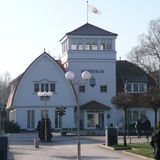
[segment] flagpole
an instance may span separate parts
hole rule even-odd
[[[88,22],[88,1],[86,1],[87,3],[87,24]]]

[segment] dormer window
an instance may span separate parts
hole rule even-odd
[[[40,84],[41,90],[40,88],[41,92],[47,91],[46,92],[50,91],[49,90],[49,84],[47,83],[42,83]]]
[[[127,86],[127,92],[130,93],[143,93],[147,91],[147,83],[128,83]]]
[[[41,87],[40,91],[43,92],[44,92],[45,88],[44,90],[44,83],[43,83],[39,86],[41,86],[40,89]]]
[[[140,84],[139,88],[140,92],[144,92],[145,90],[145,85],[144,84]]]
[[[34,92],[38,92],[39,90],[39,83],[35,83],[34,86]]]
[[[49,84],[47,83],[45,83],[45,89],[48,93],[49,89]]]
[[[127,91],[130,93],[132,91],[132,87],[130,83],[127,85]]]
[[[133,90],[134,92],[138,92],[138,84],[136,83],[134,84],[133,85]]]
[[[50,90],[51,92],[55,92],[55,83],[51,83],[50,86]]]
[[[35,82],[37,83],[34,83],[34,92],[37,93],[40,91],[42,92],[46,91],[47,92],[51,91],[49,92],[55,92],[55,83],[51,82],[47,82],[43,83],[39,82]]]

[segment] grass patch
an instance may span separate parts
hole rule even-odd
[[[133,149],[131,150],[126,151],[129,152],[133,153],[147,157],[152,158],[154,157],[153,150],[153,149],[149,143],[134,143],[132,144],[128,144],[128,146],[129,146]]]

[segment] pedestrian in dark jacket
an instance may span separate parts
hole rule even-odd
[[[160,127],[159,125],[159,129],[154,132],[151,138],[151,139],[150,143],[154,150],[154,155],[155,153],[154,157],[156,160],[160,160]]]
[[[38,138],[40,138],[40,131],[41,125],[41,121],[39,119],[37,127],[38,134]]]
[[[143,122],[144,133],[145,133],[147,140],[149,137],[149,135],[151,131],[151,123],[149,119],[147,118],[149,117],[145,117],[144,121]]]

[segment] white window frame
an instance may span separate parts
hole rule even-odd
[[[85,91],[85,85],[80,85],[79,88],[79,92],[84,93]]]
[[[85,43],[85,50],[91,50],[91,44],[87,43],[86,45]]]
[[[140,115],[141,111],[137,110],[128,110],[127,114],[128,120],[128,122],[136,122],[140,117]]]
[[[128,93],[144,93],[147,92],[147,83],[127,83],[127,91]],[[135,87],[137,87],[137,91]],[[142,86],[144,86],[142,87]],[[142,88],[143,88],[143,89]]]
[[[34,89],[34,93],[38,93],[39,91],[44,92],[42,91],[47,91],[48,92],[49,91],[53,93],[57,92],[56,91],[56,84],[54,82],[50,82],[46,81],[48,82],[34,82],[34,87],[33,85]],[[38,85],[38,88],[36,88],[36,85]]]
[[[111,46],[113,46],[112,41],[112,39],[107,39],[107,50],[112,50],[113,47]]]
[[[35,129],[35,111],[33,110],[27,110],[27,129]]]
[[[96,44],[92,44],[92,50],[98,50],[98,45]]]
[[[103,93],[107,93],[108,88],[107,85],[100,85],[100,92]]]
[[[102,43],[100,45],[100,50],[104,51],[105,49],[105,45],[106,44]]]
[[[138,83],[134,83],[133,86],[133,92],[135,93],[139,93],[139,84]]]
[[[78,45],[78,50],[83,50],[83,45],[84,44],[80,43]]]
[[[71,50],[77,50],[77,45],[75,44],[71,44]]]

